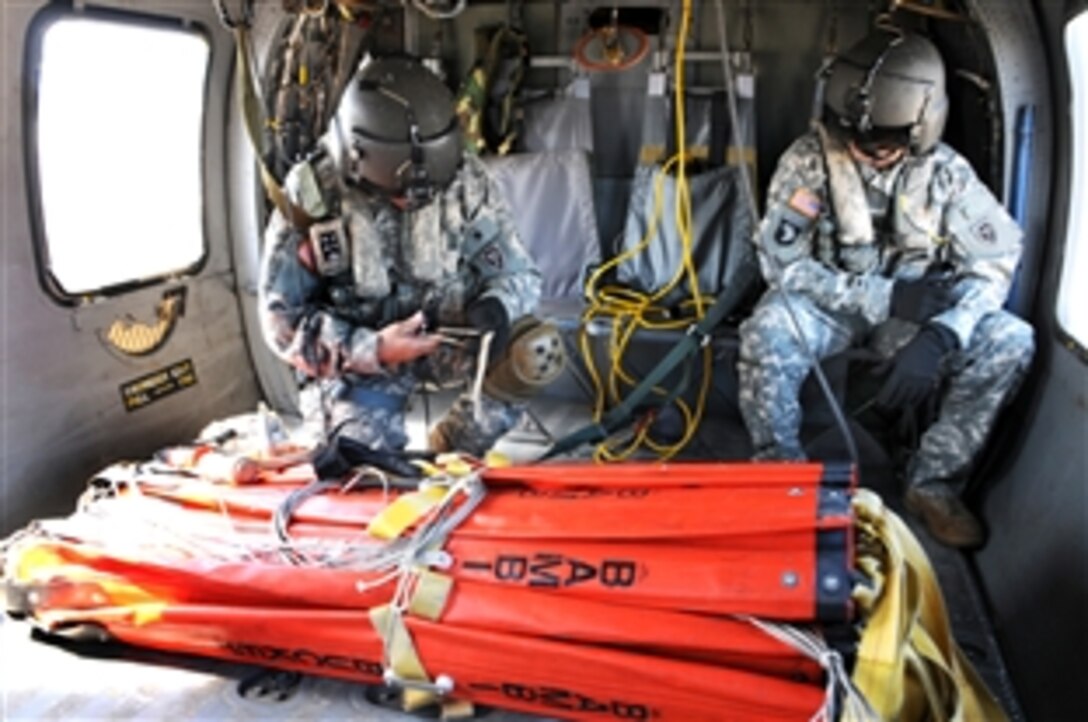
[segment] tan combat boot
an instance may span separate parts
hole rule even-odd
[[[953,548],[971,549],[981,547],[985,539],[985,532],[981,523],[963,503],[957,494],[945,484],[938,482],[909,486],[905,496],[906,509],[923,522],[931,535],[942,544]]]
[[[441,422],[431,427],[428,436],[428,446],[429,450],[437,454],[453,452],[455,450],[444,432],[443,433]]]

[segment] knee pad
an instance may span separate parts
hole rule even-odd
[[[566,363],[566,356],[558,328],[551,322],[543,321],[531,316],[523,316],[514,323],[511,332],[511,339],[501,356],[491,364],[484,381],[484,392],[494,398],[510,402],[526,401],[559,377]]]

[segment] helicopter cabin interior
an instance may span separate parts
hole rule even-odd
[[[700,353],[662,378],[668,404],[639,406],[637,424],[609,444],[572,449],[572,458],[746,460],[753,450],[737,406],[737,330],[764,288],[752,260],[751,239],[778,156],[822,113],[822,67],[875,26],[925,34],[944,56],[950,108],[943,139],[963,156],[1024,231],[1024,253],[1006,308],[1032,323],[1037,351],[1028,377],[1000,418],[972,475],[967,498],[990,530],[986,546],[968,555],[942,548],[918,532],[941,576],[958,640],[1013,720],[1081,720],[1088,686],[1088,507],[1084,473],[1088,443],[1088,298],[1088,4],[1077,0],[663,0],[573,1],[357,0],[25,0],[0,7],[4,93],[0,446],[0,539],[40,518],[66,514],[97,469],[197,437],[210,422],[264,407],[290,420],[298,414],[298,378],[265,344],[257,307],[262,231],[274,207],[261,172],[275,185],[314,148],[351,73],[365,56],[413,55],[440,77],[459,100],[458,111],[514,214],[519,235],[543,273],[542,313],[558,325],[569,362],[562,376],[531,403],[529,415],[499,447],[517,460],[531,460],[620,400],[681,341],[708,300],[727,295],[729,308]],[[861,481],[898,510],[903,489],[894,469],[910,434],[870,413],[875,384],[867,359],[847,353],[826,360],[802,390],[805,449],[813,459],[856,462]],[[1,718],[143,718],[148,708],[105,704],[94,685],[73,693],[30,691],[24,657],[80,675],[85,668],[26,647],[5,622]],[[154,711],[174,718],[371,714],[350,695],[331,703],[332,686],[277,708],[188,697]],[[692,210],[690,226],[675,226],[677,174],[661,171],[682,141]],[[451,393],[426,390],[411,401],[412,446],[423,446],[426,426]],[[677,269],[690,247],[697,290]],[[659,242],[643,254],[639,244],[659,218]]]

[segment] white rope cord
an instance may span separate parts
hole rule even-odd
[[[210,533],[199,535],[179,533],[179,528],[192,527],[192,520],[174,504],[145,494],[141,482],[148,472],[155,474],[157,464],[111,466],[96,478],[109,481],[112,494],[91,499],[82,510],[101,519],[104,529],[111,529],[111,522],[117,523],[118,529],[123,529],[131,542],[122,545],[122,549],[140,549],[146,547],[146,535],[174,540],[164,543],[166,547],[177,549],[190,556],[208,556],[216,560],[224,556],[233,558],[240,553],[246,558],[250,556],[241,542],[228,508],[220,495],[216,497],[217,511],[226,528],[216,528]],[[117,509],[126,515],[122,524],[115,519]],[[222,552],[215,549],[226,546],[231,552]],[[175,471],[167,466],[164,473],[170,474]]]
[[[430,516],[430,521],[422,525],[417,535],[419,539],[418,546],[420,552],[427,548],[444,543],[448,535],[472,513],[486,495],[486,488],[481,479],[481,472],[477,471],[458,479],[445,499],[438,505]],[[467,498],[450,514],[450,510],[458,494]]]
[[[880,717],[857,688],[846,670],[841,654],[829,647],[821,636],[814,632],[789,625],[769,622],[748,616],[739,616],[775,639],[801,652],[820,664],[828,676],[824,705],[810,717],[810,722],[834,722],[839,719],[849,722],[880,722]],[[840,692],[842,703],[842,714],[835,718],[836,698]]]
[[[412,6],[418,11],[433,20],[446,20],[454,18],[464,10],[468,0],[458,0],[454,7],[448,10],[444,11],[437,10],[428,6],[427,0],[412,0]]]
[[[483,416],[481,399],[484,379],[486,375],[491,346],[494,336],[494,331],[487,331],[481,337],[476,366],[475,376],[472,389],[473,417],[475,422],[480,425],[483,421]]]
[[[130,558],[135,550],[148,559],[183,558],[223,562],[255,561],[267,564],[283,564],[283,552],[291,553],[302,565],[378,572],[393,569],[386,582],[396,578],[398,564],[405,554],[406,542],[383,543],[360,536],[359,541],[320,539],[292,539],[284,543],[268,532],[267,521],[245,523],[233,518],[229,525],[209,524],[209,518],[193,521],[192,514],[168,501],[145,496],[124,498],[101,499],[66,519],[47,521],[42,527],[49,535],[61,538],[78,538],[85,542]]]
[[[220,561],[256,560],[259,547],[250,539],[250,535],[236,527],[225,506],[220,506],[215,519],[222,523],[194,522],[185,510],[168,501],[146,496],[137,491],[130,495],[99,500],[71,520],[75,522],[94,520],[97,534],[87,533],[76,536],[87,541],[93,540],[105,549],[115,549],[118,553],[130,556],[137,552],[151,559],[161,559],[165,554],[170,557],[196,558]]]
[[[405,608],[411,585],[420,566],[434,561],[427,556],[429,551],[443,544],[451,531],[461,524],[485,497],[486,491],[478,472],[449,482],[438,482],[448,485],[448,491],[441,501],[418,523],[416,532],[410,536],[387,545],[381,568],[386,572],[380,579],[356,582],[356,587],[360,593],[398,579],[398,586],[393,598],[393,608]],[[453,508],[460,496],[465,496],[464,501]]]
[[[383,493],[383,501],[387,501],[389,496],[390,486],[389,476],[384,471],[377,467],[371,466],[365,466],[355,473],[349,480],[340,490],[341,494],[348,493],[361,483],[369,478],[375,478],[381,485]]]
[[[190,556],[202,555],[217,558],[223,555],[221,548],[227,546],[232,557],[239,553],[240,547],[229,542],[235,536],[228,516],[227,529],[219,529],[205,541],[190,534],[183,534],[179,530],[186,520],[175,505],[143,494],[138,478],[145,469],[135,465],[112,465],[94,478],[100,484],[107,484],[105,488],[91,488],[80,497],[75,514],[65,520],[53,522],[54,527],[80,528],[79,538],[93,539],[104,548],[115,547],[127,556],[131,556],[134,550],[146,551],[150,547],[175,555]],[[165,524],[163,517],[174,517],[177,523]]]
[[[134,553],[160,562],[173,558],[213,561],[252,561],[285,565],[283,551],[289,551],[295,564],[372,573],[354,585],[360,594],[395,582],[390,604],[389,627],[384,631],[383,660],[388,680],[407,688],[427,689],[442,695],[452,690],[452,680],[443,674],[434,681],[399,680],[391,664],[389,644],[394,642],[423,567],[447,568],[447,555],[440,549],[450,533],[470,515],[487,494],[479,471],[462,477],[445,476],[420,485],[444,487],[445,491],[438,503],[416,522],[413,534],[386,543],[363,536],[363,544],[319,539],[282,539],[269,533],[267,522],[232,518],[225,499],[216,495],[218,514],[196,516],[174,501],[143,492],[141,484],[174,483],[177,478],[163,474],[158,478],[146,468],[116,467],[99,475],[97,485],[82,496],[77,511],[67,518],[40,523],[34,536],[74,539],[130,559]],[[383,482],[384,491],[388,493],[388,478],[381,472],[364,468],[349,482],[348,487],[372,476]],[[5,540],[2,550],[7,552],[14,540]],[[208,484],[207,491],[214,493],[217,486]]]
[[[46,521],[41,527],[46,534],[58,538],[75,538],[128,557],[137,552],[150,559],[186,558],[225,562],[250,561],[281,564],[283,552],[289,552],[312,566],[384,569],[395,565],[400,553],[386,545],[361,536],[359,541],[316,539],[292,539],[284,542],[269,533],[266,522],[247,522],[232,515],[223,498],[217,494],[214,498],[217,515],[194,520],[193,515],[174,502],[146,494],[142,486],[177,480],[173,472],[156,477],[154,469],[118,465],[106,470],[96,477],[100,486],[84,493],[74,514],[65,519]],[[204,489],[213,493],[223,490],[217,485],[207,484]],[[209,522],[217,518],[222,524]]]

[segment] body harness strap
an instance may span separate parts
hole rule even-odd
[[[262,135],[263,121],[251,57],[249,31],[253,16],[252,0],[244,1],[238,17],[230,16],[222,0],[218,0],[216,5],[222,24],[235,34],[236,54],[236,79],[239,104],[247,133],[258,165],[262,183],[267,195],[286,220],[296,228],[307,229],[312,220],[303,210],[291,202],[264,159],[260,139]]]

